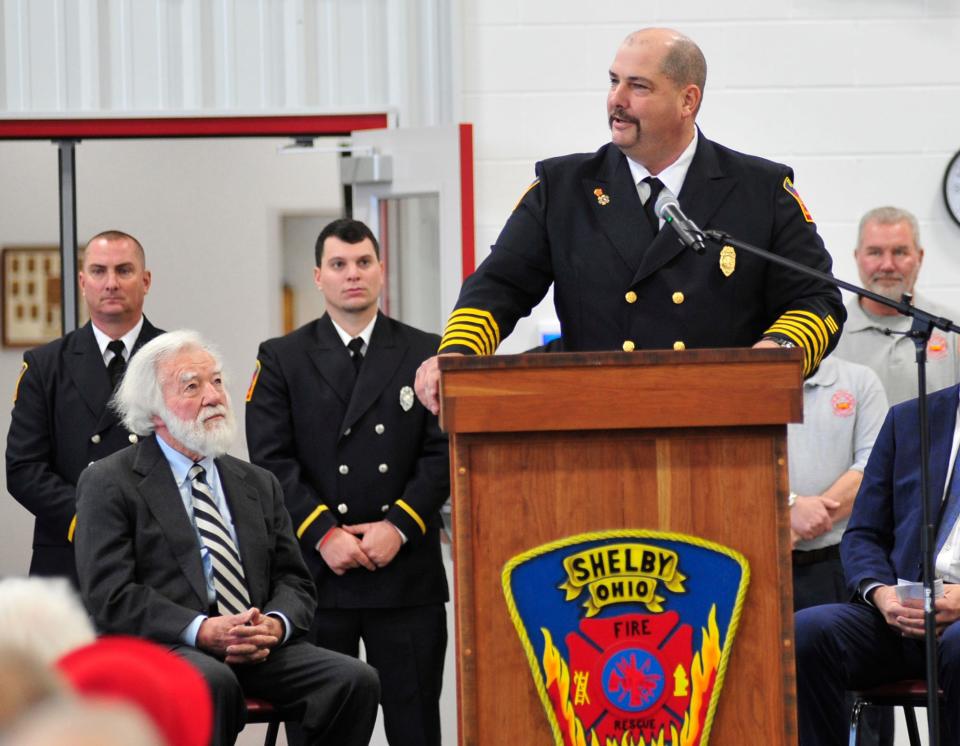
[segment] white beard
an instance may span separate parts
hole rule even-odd
[[[182,420],[163,405],[160,416],[170,435],[188,449],[205,457],[216,458],[227,453],[234,440],[236,432],[236,422],[232,411],[226,403],[218,406],[207,406],[202,409],[195,420]],[[206,420],[217,415],[223,415],[223,419],[208,429],[204,424]]]

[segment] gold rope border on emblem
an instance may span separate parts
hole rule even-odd
[[[700,743],[704,746],[708,743],[733,644],[739,625],[751,577],[749,562],[743,554],[729,547],[698,537],[677,532],[665,532],[642,529],[620,529],[578,534],[549,542],[516,555],[506,562],[501,574],[501,582],[511,621],[517,632],[527,660],[533,674],[535,684],[553,733],[556,746],[564,746],[563,734],[552,708],[538,660],[519,613],[510,585],[513,570],[521,564],[544,554],[572,545],[589,541],[624,538],[675,541],[710,550],[733,559],[741,568],[742,575],[721,653],[720,662],[704,725]]]

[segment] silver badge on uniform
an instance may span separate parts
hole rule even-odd
[[[406,412],[410,410],[413,406],[415,397],[413,389],[409,386],[405,386],[400,389],[399,400],[401,408]]]

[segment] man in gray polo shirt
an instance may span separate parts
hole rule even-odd
[[[840,341],[833,355],[868,366],[879,375],[891,406],[918,395],[914,342],[902,334],[911,328],[912,319],[874,301],[854,297],[846,304],[847,318]],[[866,288],[898,302],[904,293],[912,293],[925,255],[919,241],[919,227],[916,217],[904,208],[878,207],[867,212],[860,221],[857,247],[854,252],[861,282]],[[927,346],[927,392],[944,388],[960,381],[960,359],[957,336],[935,330]],[[913,304],[934,314],[958,322],[960,313],[932,302],[926,297],[914,295]]]
[[[830,356],[823,361],[816,374],[804,382],[804,423],[788,425],[788,450],[792,532],[795,542],[793,556],[794,609],[798,610],[810,606],[848,600],[839,553],[839,543],[863,475],[863,470],[888,409],[886,396],[877,375],[867,367]]]

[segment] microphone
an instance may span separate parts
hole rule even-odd
[[[680,242],[700,255],[704,252],[706,247],[704,234],[695,223],[686,216],[681,209],[677,197],[664,187],[660,193],[655,204],[655,213],[667,223],[671,225],[678,235]]]

